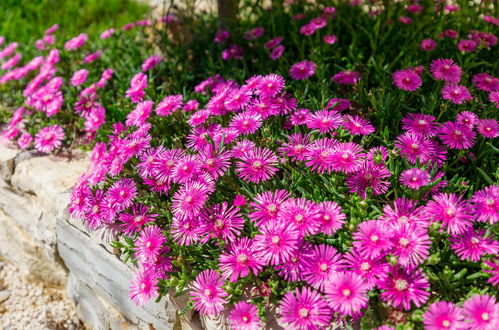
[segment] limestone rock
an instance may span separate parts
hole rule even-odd
[[[14,171],[14,164],[16,156],[21,152],[20,150],[1,142],[0,143],[0,178],[6,181],[10,180]]]

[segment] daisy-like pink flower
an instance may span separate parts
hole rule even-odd
[[[497,120],[493,119],[479,119],[478,122],[477,131],[483,136],[487,138],[495,138],[499,136],[499,123]]]
[[[345,173],[352,173],[358,170],[362,165],[365,155],[364,151],[361,146],[353,142],[347,142],[345,143],[336,143],[332,148],[330,154],[327,159],[331,162],[334,170]]]
[[[172,221],[171,228],[171,233],[174,241],[178,244],[182,246],[188,246],[196,243],[200,241],[201,233],[199,221],[196,217],[180,219],[174,216]]]
[[[131,284],[129,296],[132,301],[138,306],[143,306],[152,299],[156,298],[158,294],[158,290],[157,285],[158,281],[155,272],[150,272],[143,268],[136,272]]]
[[[491,269],[484,269],[483,271],[492,275],[492,277],[486,282],[499,288],[499,259],[496,258],[495,260],[484,260],[484,263]]]
[[[375,287],[376,283],[383,280],[387,277],[390,270],[390,265],[383,257],[372,259],[361,255],[356,249],[353,249],[344,255],[344,258],[341,263],[341,270],[355,273],[363,278],[368,290],[369,290]]]
[[[279,45],[280,45],[283,40],[283,38],[281,37],[277,37],[270,40],[265,43],[264,47],[269,50]]]
[[[303,242],[298,250],[293,253],[288,261],[279,265],[275,266],[275,269],[279,271],[279,275],[283,277],[287,281],[295,282],[297,281],[301,281],[305,280],[304,273],[307,266],[306,261],[312,256],[313,252],[310,243],[306,242]]]
[[[481,257],[487,254],[496,255],[499,251],[499,242],[495,241],[492,237],[485,237],[485,229],[480,229],[474,230],[472,227],[463,234],[450,237],[450,246],[460,258],[462,260],[470,260],[474,262],[479,261]]]
[[[345,115],[343,118],[343,122],[342,127],[347,130],[350,134],[355,135],[368,135],[376,131],[371,122],[357,115]]]
[[[119,220],[124,223],[120,225],[123,229],[124,233],[128,235],[132,235],[141,229],[145,224],[150,222],[155,221],[158,214],[150,214],[148,208],[142,204],[138,203],[139,204],[132,205],[132,213],[120,213]]]
[[[295,134],[291,134],[288,138],[288,142],[283,143],[283,146],[279,148],[283,155],[289,157],[294,161],[303,161],[308,151],[307,146],[309,142],[309,136],[303,136],[300,132]]]
[[[200,215],[201,221],[200,226],[200,230],[202,234],[206,235],[202,242],[207,242],[210,238],[221,239],[228,243],[234,241],[237,235],[238,237],[244,225],[244,220],[241,215],[238,208],[231,206],[229,207],[227,202],[223,202],[222,204],[214,204],[209,208],[205,208]]]
[[[236,164],[236,171],[241,179],[250,182],[258,183],[270,179],[278,170],[278,158],[272,150],[265,148],[256,148],[244,154]]]
[[[467,328],[481,330],[496,330],[499,326],[499,305],[493,296],[485,295],[474,295],[463,303],[463,312]]]
[[[314,75],[317,66],[314,62],[305,60],[300,62],[299,62],[291,66],[289,73],[292,78],[296,80],[303,80],[308,78]]]
[[[270,221],[260,227],[259,229],[261,233],[254,238],[254,245],[260,257],[266,264],[275,265],[287,262],[298,249],[301,243],[298,230],[293,225],[284,223],[283,221]]]
[[[489,92],[495,91],[499,90],[499,78],[494,77],[486,73],[479,73],[477,74],[476,74],[472,77],[472,81],[476,86],[478,89]]]
[[[290,198],[283,203],[280,208],[279,219],[294,226],[302,236],[308,236],[316,234],[319,229],[319,208],[315,203],[304,198]]]
[[[472,98],[471,94],[467,88],[465,86],[461,85],[454,84],[450,84],[445,86],[444,86],[441,91],[443,99],[448,100],[455,104],[461,104],[464,102],[468,102],[468,101],[472,100]]]
[[[437,80],[443,80],[448,83],[458,83],[461,79],[462,69],[451,59],[444,59],[440,58],[433,61],[430,65],[430,70],[433,76]]]
[[[65,137],[64,130],[60,126],[56,125],[52,125],[47,127],[42,128],[36,135],[34,141],[34,146],[36,150],[40,152],[47,153],[51,152],[62,145],[62,141]]]
[[[158,116],[168,116],[170,115],[182,107],[183,97],[182,95],[171,95],[166,97],[157,105],[155,111]]]
[[[246,277],[251,271],[256,277],[262,269],[262,262],[257,253],[252,241],[247,237],[243,237],[231,243],[228,249],[221,254],[219,258],[220,269],[224,278],[228,279],[232,282],[236,282],[239,277]]]
[[[162,61],[162,57],[159,55],[153,55],[149,57],[142,63],[141,69],[145,72],[150,70],[156,66]]]
[[[224,282],[219,274],[214,270],[209,269],[203,271],[197,275],[196,279],[191,286],[190,295],[194,303],[194,309],[205,315],[216,315],[221,313],[224,309],[223,304],[226,303],[225,299],[228,295],[223,288]]]
[[[145,124],[147,120],[150,116],[154,102],[150,101],[151,100],[147,100],[145,101],[139,102],[134,110],[127,115],[127,119],[125,123],[128,127],[133,126],[140,127]]]
[[[325,172],[330,173],[333,169],[333,161],[332,163],[331,158],[333,147],[339,142],[335,140],[330,138],[321,138],[323,139],[318,139],[309,144],[307,149],[307,153],[305,154],[306,166],[310,168],[320,174]]]
[[[400,183],[405,186],[409,188],[417,190],[422,187],[428,185],[430,182],[430,175],[427,170],[416,168],[412,168],[406,170],[401,173],[400,178]]]
[[[261,226],[271,221],[276,221],[278,218],[282,204],[290,197],[290,193],[285,190],[277,190],[275,191],[268,191],[258,194],[250,204],[251,210],[248,215],[251,221],[256,222],[257,226]]]
[[[390,230],[391,234],[392,248],[392,254],[398,258],[398,263],[403,266],[416,266],[428,258],[431,241],[426,229],[420,227],[414,223],[400,223]]]
[[[264,76],[260,79],[260,83],[256,86],[256,93],[264,98],[268,97],[269,98],[277,96],[282,90],[284,88],[285,82],[283,77],[276,74],[271,74]]]
[[[84,84],[87,78],[89,72],[85,69],[81,69],[81,70],[76,71],[73,75],[70,82],[72,86],[78,86]]]
[[[479,119],[477,115],[473,112],[469,111],[462,111],[456,115],[456,123],[472,128],[477,125]]]
[[[333,276],[331,280],[326,286],[326,299],[329,305],[334,312],[338,312],[342,316],[353,316],[361,314],[361,309],[367,307],[368,299],[368,287],[362,277],[353,272],[338,272]]]
[[[77,49],[83,46],[87,40],[88,38],[87,34],[83,33],[67,41],[64,46],[64,49],[72,51]]]
[[[23,150],[24,150],[28,149],[33,141],[33,139],[31,135],[29,133],[25,132],[19,138],[17,142],[18,142],[18,146]]]
[[[285,49],[285,46],[280,44],[281,45],[278,45],[274,48],[271,50],[269,55],[272,60],[276,60],[281,57]]]
[[[340,112],[346,110],[350,107],[351,103],[350,101],[346,99],[336,98],[332,98],[328,103],[326,107],[327,110],[334,110]]]
[[[426,214],[426,218],[434,222],[438,221],[442,223],[443,228],[450,234],[459,234],[463,233],[472,226],[473,216],[472,216],[470,207],[467,202],[463,200],[462,196],[458,196],[454,194],[443,193],[433,197],[424,208]]]
[[[423,322],[426,330],[454,330],[465,329],[466,325],[463,321],[464,316],[463,315],[461,308],[450,302],[439,301],[430,305],[423,315]]]
[[[469,40],[463,39],[459,41],[457,45],[458,50],[464,52],[472,52],[476,49],[478,45],[474,40]]]
[[[166,240],[162,233],[161,229],[156,226],[150,226],[143,229],[136,242],[135,241],[136,249],[135,255],[137,259],[144,263],[154,263],[159,256],[160,253]]]
[[[319,216],[319,231],[325,234],[330,235],[334,235],[334,233],[342,227],[345,222],[346,216],[342,211],[341,207],[337,203],[333,201],[324,201],[318,204]]]
[[[202,163],[196,155],[186,155],[178,160],[173,168],[171,175],[172,180],[177,183],[185,183],[193,180],[202,174]]]
[[[359,72],[346,70],[348,71],[342,71],[336,74],[332,77],[335,83],[340,84],[355,84],[359,82],[361,78],[361,74]]]
[[[324,35],[323,40],[326,44],[328,44],[332,45],[336,43],[338,39],[336,35]]]
[[[118,211],[121,211],[131,206],[134,200],[137,195],[137,187],[135,183],[132,179],[124,179],[116,182],[108,189],[106,198],[110,205]]]
[[[470,203],[475,217],[477,221],[482,222],[489,222],[490,224],[494,224],[499,221],[499,186],[493,185],[485,188],[476,192],[470,200]]]
[[[147,76],[142,73],[138,73],[131,79],[130,83],[130,87],[126,92],[126,97],[131,99],[132,104],[133,103],[141,102],[145,94],[144,89],[147,88],[148,82]]]
[[[494,92],[490,92],[488,96],[489,101],[495,104],[498,109],[499,107],[499,91],[492,91]]]
[[[209,190],[205,184],[195,181],[187,183],[184,187],[182,187],[174,194],[172,204],[173,213],[181,219],[188,217],[193,217],[197,216],[208,198]]]
[[[422,84],[422,79],[414,70],[410,69],[406,69],[404,70],[399,70],[393,73],[392,78],[394,85],[400,89],[410,91],[414,91],[418,89]]]
[[[370,258],[376,258],[383,254],[393,246],[391,242],[384,224],[382,221],[374,220],[368,220],[360,223],[357,229],[353,234],[353,245],[359,252],[363,256]]]
[[[423,39],[420,46],[421,49],[427,51],[431,51],[435,49],[437,45],[436,41],[432,39]]]
[[[368,189],[372,191],[373,194],[378,195],[384,194],[388,189],[391,183],[385,179],[391,177],[391,173],[385,165],[381,164],[376,164],[371,161],[364,161],[360,167],[354,172],[348,175],[346,180],[347,186],[352,193],[356,193],[363,198],[366,198]]]
[[[422,136],[411,133],[406,133],[397,137],[397,138],[394,144],[400,151],[401,155],[403,155],[411,164],[415,164],[419,160],[423,164],[429,161],[434,151],[433,144],[430,140]]]
[[[290,123],[294,126],[302,125],[306,123],[311,113],[310,109],[302,108],[297,110],[290,115]]]
[[[229,315],[229,320],[231,328],[241,330],[253,330],[260,329],[262,325],[259,317],[258,316],[258,310],[256,306],[252,304],[242,301],[235,304]]]
[[[303,330],[310,329],[319,329],[328,326],[331,318],[331,312],[327,304],[318,292],[306,287],[302,287],[301,291],[297,288],[293,291],[289,291],[283,298],[280,304],[280,312],[281,316],[280,321],[288,324],[290,328]]]
[[[470,127],[454,122],[449,121],[441,125],[439,132],[439,137],[446,146],[452,149],[469,149],[474,145],[476,137],[476,133]]]
[[[341,266],[340,262],[341,256],[333,246],[322,244],[313,246],[311,256],[306,260],[304,260],[305,268],[303,275],[307,283],[319,290],[324,291],[327,285],[332,279],[334,274],[337,273]]]
[[[261,126],[263,122],[260,114],[248,111],[245,111],[234,116],[230,122],[229,127],[236,129],[240,134],[246,135],[255,133]]]
[[[427,278],[420,269],[415,270],[410,268],[405,268],[393,267],[389,276],[387,276],[384,281],[379,283],[379,289],[384,290],[381,294],[381,299],[390,306],[407,310],[411,309],[411,301],[417,308],[427,302],[430,293],[427,291],[430,286]]]

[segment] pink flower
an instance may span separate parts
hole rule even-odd
[[[214,40],[216,43],[220,43],[224,41],[229,39],[231,35],[229,31],[225,30],[218,30],[215,36]]]
[[[476,133],[470,127],[457,123],[448,121],[441,126],[439,130],[439,137],[446,146],[452,149],[468,149],[472,147],[475,143]]]
[[[477,131],[483,136],[487,138],[495,138],[499,136],[499,123],[497,120],[493,119],[480,119],[479,121],[478,119],[478,124]]]
[[[431,241],[426,229],[420,227],[416,224],[401,223],[394,226],[391,230],[392,238],[391,237],[392,245],[392,254],[398,258],[398,264],[405,266],[416,266],[428,258]]]
[[[496,107],[499,108],[499,91],[492,91],[494,92],[490,92],[488,96],[489,101],[496,104]]]
[[[254,238],[254,245],[260,257],[265,264],[277,265],[288,261],[297,250],[300,245],[299,231],[291,224],[287,224],[282,221],[270,221],[260,227],[259,229],[261,233]]]
[[[249,151],[246,155],[242,156],[236,164],[236,171],[241,179],[250,182],[258,183],[270,179],[278,170],[277,166],[279,165],[278,158],[274,152],[266,148],[256,148]]]
[[[256,93],[261,96],[265,98],[269,98],[277,96],[281,92],[285,85],[285,81],[284,81],[283,77],[276,74],[270,74],[261,78],[259,83],[256,87]]]
[[[460,40],[457,45],[458,50],[459,50],[463,52],[472,52],[477,48],[477,44],[475,41],[471,40],[466,40],[462,39],[464,40]]]
[[[209,269],[203,271],[197,275],[196,279],[192,284],[190,294],[194,303],[194,309],[205,315],[216,315],[221,313],[224,309],[223,304],[226,303],[225,299],[228,295],[223,288],[224,282],[216,271]]]
[[[136,272],[131,284],[129,296],[132,301],[138,306],[142,306],[146,304],[151,298],[155,299],[158,294],[157,282],[157,277],[155,273],[142,268]]]
[[[319,293],[306,287],[302,287],[301,291],[297,288],[293,291],[287,292],[280,303],[281,322],[287,323],[291,329],[318,329],[328,326],[331,318],[331,312],[326,303]]]
[[[294,161],[300,160],[304,160],[307,152],[307,145],[309,141],[308,136],[304,136],[300,133],[296,133],[288,136],[288,142],[284,143],[279,149],[281,153],[285,156],[290,157]]]
[[[2,70],[8,70],[14,67],[18,64],[20,59],[22,58],[22,54],[20,53],[16,53],[15,55],[8,59],[4,61],[4,62],[1,67]]]
[[[329,235],[334,235],[334,233],[342,227],[345,222],[346,216],[342,211],[341,207],[337,203],[333,201],[324,201],[319,204],[319,232]]]
[[[450,84],[443,87],[441,92],[442,94],[442,98],[446,100],[448,100],[455,104],[462,104],[463,102],[467,102],[473,99],[470,93],[466,87],[461,85]]]
[[[359,252],[363,256],[370,258],[376,258],[384,254],[387,250],[391,248],[392,244],[389,238],[388,234],[382,221],[374,220],[368,220],[360,223],[357,229],[353,234],[353,245]]]
[[[460,234],[466,232],[472,225],[473,218],[471,212],[470,207],[466,201],[463,201],[462,196],[458,196],[454,194],[443,193],[433,197],[433,198],[425,207],[426,218],[434,222],[438,221],[442,223],[443,228],[450,234]]]
[[[25,150],[29,148],[30,147],[33,140],[32,136],[29,133],[25,132],[27,133],[23,133],[19,138],[17,142],[18,142],[18,146],[23,150]]]
[[[98,59],[102,54],[102,50],[100,49],[93,53],[89,53],[84,56],[83,61],[85,63],[90,63]]]
[[[357,115],[345,115],[343,118],[343,125],[342,123],[343,128],[347,130],[350,134],[355,135],[368,135],[376,131],[371,122]]]
[[[485,294],[483,295],[474,295],[463,303],[463,312],[465,317],[466,327],[479,330],[496,330],[499,326],[499,305],[494,297]]]
[[[300,235],[307,236],[313,235],[317,233],[319,225],[319,209],[315,203],[304,198],[290,198],[283,203],[280,208],[279,219],[287,223],[291,223],[299,231]]]
[[[141,67],[142,71],[145,72],[149,71],[150,70],[156,66],[163,60],[161,56],[159,55],[153,55],[144,60],[144,61]]]
[[[421,49],[423,50],[430,51],[434,50],[437,45],[436,41],[432,39],[423,39],[425,40],[421,41]]]
[[[136,242],[135,241],[136,248],[135,257],[143,263],[154,263],[159,256],[164,244],[166,241],[165,237],[164,237],[160,228],[156,226],[149,226],[142,230]]]
[[[246,40],[254,40],[260,37],[264,34],[265,31],[263,27],[257,27],[245,32],[243,36]]]
[[[433,76],[437,80],[443,80],[449,83],[458,83],[461,79],[461,75],[462,71],[460,67],[451,59],[444,59],[440,58],[433,61],[430,65],[430,70]]]
[[[334,275],[329,283],[326,287],[326,299],[329,305],[334,312],[338,312],[342,316],[351,316],[360,315],[362,308],[367,307],[368,301],[368,296],[367,294],[368,288],[363,278],[355,273],[351,272],[339,272]]]
[[[491,261],[487,260],[484,260],[484,262],[487,266],[491,268],[492,269],[484,269],[484,272],[487,273],[491,274],[493,276],[486,282],[499,288],[499,259],[495,258],[497,259]]]
[[[400,176],[400,180],[401,184],[410,188],[417,190],[422,187],[428,185],[430,182],[430,174],[425,170],[417,168],[412,168],[406,170],[402,172]]]
[[[418,161],[423,164],[429,161],[431,157],[434,152],[433,143],[428,139],[418,134],[406,133],[397,138],[394,144],[400,151],[401,155],[409,161],[409,163],[414,164]]]
[[[262,119],[262,115],[248,111],[243,112],[238,114],[234,116],[228,126],[237,130],[241,134],[246,135],[255,133],[259,129],[263,122]]]
[[[258,311],[256,306],[252,304],[242,301],[238,301],[240,302],[236,303],[230,313],[229,318],[231,328],[241,330],[251,330],[260,329],[262,325],[259,317],[258,316]]]
[[[405,70],[399,70],[392,74],[393,83],[400,89],[410,91],[414,91],[418,89],[422,85],[422,81],[419,75],[415,71],[411,69]]]
[[[333,147],[338,143],[336,140],[329,138],[322,138],[314,141],[308,145],[306,155],[305,153],[306,162],[306,166],[310,168],[320,174],[326,172],[330,173],[333,169],[333,163],[331,159]]]
[[[338,112],[330,110],[319,110],[309,116],[306,123],[307,127],[313,130],[315,129],[322,133],[327,133],[332,131],[340,126],[343,120],[342,116]]]
[[[340,84],[355,84],[359,82],[361,78],[361,74],[359,72],[347,70],[348,71],[342,71],[336,74],[332,77],[335,83]]]
[[[251,212],[248,213],[248,217],[249,217],[251,221],[256,222],[257,226],[261,226],[271,221],[276,221],[278,218],[282,204],[290,197],[290,193],[285,190],[277,190],[275,191],[268,191],[258,194],[250,204]]]
[[[261,261],[253,243],[248,237],[243,237],[231,243],[228,249],[219,256],[220,269],[224,278],[228,279],[232,282],[236,282],[241,277],[246,277],[251,271],[256,277],[262,269],[263,262]]]
[[[111,29],[108,29],[102,32],[100,36],[100,39],[104,40],[105,39],[109,38],[115,33],[115,29],[113,28],[109,28]]]
[[[470,260],[474,262],[479,261],[481,257],[487,254],[496,255],[499,251],[499,243],[490,237],[485,237],[485,230],[481,229],[473,230],[475,229],[471,228],[459,236],[452,236],[450,239],[451,244],[450,245],[451,249],[454,250],[461,260]]]
[[[390,306],[407,310],[411,309],[411,301],[417,308],[427,302],[430,293],[427,291],[430,286],[427,278],[422,273],[420,269],[415,270],[408,268],[404,269],[397,267],[393,267],[390,276],[386,277],[385,280],[379,283],[379,288],[384,291],[381,294],[381,299]]]
[[[470,201],[471,206],[477,221],[482,222],[489,222],[490,224],[494,224],[499,221],[499,186],[493,185],[485,188],[476,192],[472,197]]]
[[[62,141],[65,137],[64,130],[60,126],[56,125],[52,125],[44,128],[39,131],[35,136],[34,145],[35,149],[41,152],[46,153],[52,152],[54,149],[58,148],[62,145]]]
[[[324,291],[326,287],[331,281],[339,269],[341,256],[333,246],[322,244],[313,246],[311,256],[304,261],[304,271],[303,275],[307,283],[319,290]]]
[[[385,165],[381,164],[376,164],[370,161],[364,161],[354,172],[348,175],[346,182],[350,192],[355,192],[363,198],[366,198],[368,189],[371,189],[373,194],[378,195],[384,194],[388,189],[390,182],[384,179],[391,177],[391,173]]]
[[[326,44],[331,44],[331,45],[336,43],[338,39],[336,35],[324,35],[323,40]]]
[[[465,329],[466,325],[463,321],[464,316],[461,309],[453,303],[441,301],[439,301],[430,305],[423,315],[423,322],[426,330],[454,330]]]
[[[73,75],[71,79],[71,85],[74,86],[78,86],[84,84],[87,78],[89,72],[85,69],[81,69],[81,70],[76,71]]]
[[[308,78],[314,75],[317,66],[314,62],[305,60],[292,65],[289,72],[291,77],[296,80],[303,80]]]
[[[410,24],[412,23],[412,19],[409,17],[401,16],[399,19],[400,22],[404,24]]]
[[[200,241],[201,233],[199,225],[199,221],[195,217],[190,218],[180,219],[176,217],[173,217],[171,228],[171,233],[174,241],[178,244],[182,246],[187,246],[191,245]]]
[[[199,214],[201,209],[207,200],[208,196],[209,189],[206,185],[196,181],[188,183],[183,187],[178,190],[173,196],[172,205],[173,213],[181,219],[188,217],[194,217]]]
[[[201,241],[206,242],[211,238],[221,239],[228,243],[234,241],[238,235],[239,236],[244,225],[244,220],[241,215],[238,208],[231,206],[229,207],[227,202],[223,202],[222,204],[214,204],[209,208],[205,208],[200,215],[201,222],[200,223],[200,233],[207,236]]]
[[[486,73],[477,73],[479,74],[475,74],[472,78],[472,81],[476,86],[478,89],[489,92],[499,90],[499,78],[496,78]]]
[[[182,95],[172,95],[165,97],[157,106],[155,110],[156,114],[159,116],[168,116],[170,115],[182,107],[182,103],[183,97]]]
[[[107,200],[110,205],[120,211],[132,206],[134,200],[137,195],[137,187],[135,183],[132,179],[122,179],[116,182],[108,189],[107,194]]]
[[[143,98],[145,94],[144,89],[147,88],[148,82],[147,76],[146,75],[142,73],[138,73],[131,79],[130,83],[130,87],[126,92],[126,97],[131,99],[132,103],[136,103],[142,101]]]
[[[365,156],[364,151],[361,146],[353,142],[347,142],[343,143],[337,143],[331,148],[330,154],[327,158],[333,165],[333,169],[340,172],[347,173],[353,173],[357,171],[362,167],[363,163],[363,159]]]
[[[87,34],[83,33],[67,41],[64,46],[64,49],[72,51],[77,49],[83,46],[87,40],[88,38]]]
[[[135,109],[127,115],[126,125],[129,127],[134,126],[139,127],[145,124],[147,120],[150,116],[154,103],[152,101],[146,100],[148,101],[143,101],[138,103]]]
[[[283,40],[283,38],[281,37],[277,37],[270,40],[265,43],[264,47],[269,50],[279,45],[280,45]]]
[[[155,221],[158,214],[149,214],[149,209],[145,206],[139,203],[132,205],[132,213],[121,213],[118,220],[124,223],[119,225],[123,228],[124,233],[128,235],[132,235],[141,229],[145,224],[150,222]]]
[[[388,275],[390,269],[390,265],[383,257],[374,259],[363,256],[359,253],[357,249],[351,249],[350,252],[345,254],[341,267],[342,270],[352,272],[361,276],[369,290],[375,287],[376,283],[385,279]]]

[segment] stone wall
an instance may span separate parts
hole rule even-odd
[[[31,281],[43,282],[47,286],[65,287],[68,295],[75,303],[80,319],[90,329],[206,329],[223,328],[221,324],[215,326],[215,320],[207,320],[192,312],[180,317],[177,312],[185,306],[185,298],[164,297],[159,303],[152,302],[141,308],[134,305],[127,296],[133,270],[131,266],[122,262],[109,246],[109,242],[114,238],[104,231],[89,232],[80,221],[70,219],[67,210],[71,187],[88,165],[87,155],[80,153],[70,156],[44,156],[31,152],[23,152],[0,143],[0,259],[12,264],[19,268],[24,276]]]

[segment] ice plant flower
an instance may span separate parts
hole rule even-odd
[[[360,223],[358,229],[353,234],[353,240],[354,238],[353,246],[358,250],[361,255],[371,258],[376,258],[393,246],[384,227],[383,221],[370,220]]]
[[[400,89],[410,91],[414,91],[418,89],[422,85],[422,81],[420,77],[414,70],[411,69],[399,70],[392,74],[393,83]]]
[[[466,326],[472,329],[489,330],[497,329],[499,325],[499,306],[494,297],[487,295],[474,295],[463,303],[463,313],[465,317]]]
[[[472,97],[468,89],[464,86],[462,85],[450,84],[445,86],[444,86],[441,91],[443,99],[448,100],[455,104],[463,104],[461,103],[466,102],[471,101]]]
[[[478,191],[474,194],[470,200],[470,203],[477,221],[482,222],[489,222],[491,225],[499,221],[499,186],[493,185]]]
[[[64,130],[60,126],[56,125],[52,125],[44,128],[39,131],[36,135],[34,141],[34,145],[35,149],[41,152],[47,153],[51,152],[62,145],[62,141],[65,137]]]
[[[400,180],[401,184],[409,188],[417,190],[422,187],[428,185],[430,182],[430,174],[425,170],[417,168],[411,168],[413,169],[408,169],[402,172],[400,176]]]
[[[156,274],[152,272],[149,272],[142,268],[136,272],[131,284],[129,296],[132,301],[138,306],[142,306],[152,299],[156,298],[158,294],[158,290],[157,286],[158,280]]]
[[[236,171],[239,177],[246,181],[256,183],[270,179],[278,170],[278,158],[270,149],[264,148],[255,148],[242,157],[241,157],[236,166]]]
[[[434,222],[437,221],[441,222],[444,229],[451,234],[460,234],[465,232],[468,228],[472,226],[472,220],[473,220],[469,204],[460,196],[453,194],[444,193],[433,197],[433,199],[429,201],[425,207],[426,216],[429,220]]]
[[[166,240],[162,233],[160,228],[156,226],[149,226],[144,229],[139,236],[136,243],[136,251],[135,256],[142,262],[150,262],[154,263],[158,258],[164,244]]]
[[[368,288],[363,278],[355,273],[347,271],[348,272],[339,272],[334,275],[331,280],[326,286],[325,293],[326,291],[326,299],[329,305],[334,312],[338,312],[342,316],[353,316],[361,314],[361,309],[367,306],[368,300],[368,296],[367,294]]]
[[[333,76],[332,78],[335,83],[340,84],[354,84],[358,83],[361,78],[361,74],[359,72],[353,71],[341,71]]]
[[[287,224],[282,221],[275,220],[277,221],[270,221],[263,225],[259,228],[261,233],[254,238],[254,244],[259,256],[265,264],[276,265],[286,262],[290,259],[295,251],[299,248],[300,239],[298,230],[291,224]]]
[[[409,310],[412,302],[417,307],[419,307],[427,301],[430,294],[427,290],[430,286],[427,278],[421,273],[423,272],[419,269],[404,268],[393,267],[391,273],[384,281],[379,283],[379,287],[382,291],[381,295],[381,299],[389,305],[397,308],[401,308],[405,310]]]
[[[458,123],[449,121],[450,122],[443,123],[439,130],[439,137],[443,142],[446,145],[450,148],[455,149],[469,149],[474,145],[476,137],[476,133],[468,126],[463,125]]]
[[[244,277],[248,275],[250,271],[256,276],[262,269],[262,262],[256,251],[252,240],[246,237],[244,237],[232,242],[228,249],[219,257],[220,269],[224,278],[228,279],[232,282],[236,282],[239,277]]]
[[[466,325],[463,321],[464,316],[462,312],[461,308],[450,302],[439,301],[430,305],[423,315],[423,322],[425,326],[425,329],[432,330],[454,330],[465,329]]]
[[[317,66],[314,62],[305,60],[297,63],[291,66],[289,73],[292,78],[296,80],[303,80],[308,78],[314,75]]]
[[[191,285],[190,290],[190,294],[194,303],[194,309],[205,315],[217,315],[224,309],[223,304],[226,302],[225,299],[228,295],[222,287],[224,283],[219,273],[213,270],[209,269],[203,271],[198,274],[195,281]]]
[[[290,291],[286,293],[280,304],[280,321],[286,323],[294,329],[317,329],[328,326],[331,317],[331,313],[327,304],[318,292],[304,286],[300,291],[297,287],[294,291]]]
[[[460,82],[462,70],[452,59],[444,59],[440,58],[433,61],[430,65],[430,70],[434,78],[438,80],[443,80],[448,83],[452,83],[455,84]]]
[[[262,324],[260,319],[258,316],[258,311],[256,306],[252,304],[243,301],[239,301],[241,302],[236,303],[233,308],[230,312],[229,317],[230,326],[234,329],[245,330],[253,330],[261,328]]]
[[[490,237],[485,237],[485,230],[481,229],[473,230],[475,229],[471,228],[463,234],[459,235],[451,236],[449,240],[451,242],[450,246],[452,250],[454,250],[461,260],[470,260],[475,262],[480,260],[485,254],[496,255],[499,253],[499,243]]]
[[[341,256],[334,247],[323,244],[313,246],[311,256],[306,260],[304,260],[305,266],[304,276],[306,282],[315,288],[324,291],[326,287],[340,268],[340,263]]]

